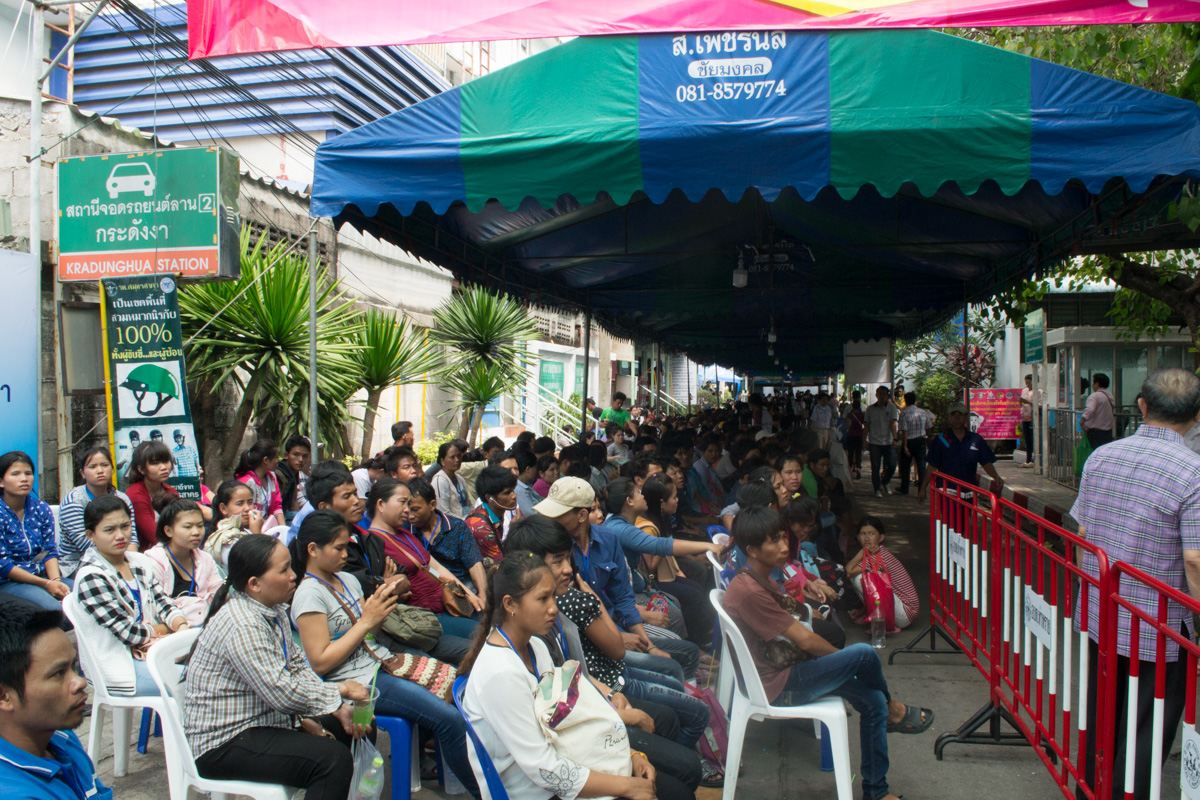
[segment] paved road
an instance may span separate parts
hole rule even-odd
[[[951,746],[940,763],[932,756],[936,734],[956,728],[987,700],[987,686],[980,674],[961,656],[904,656],[884,669],[896,698],[933,708],[937,714],[933,730],[921,736],[889,736],[891,767],[889,777],[893,791],[912,800],[943,798],[982,800],[1052,800],[1061,796],[1031,749],[970,746]],[[811,724],[769,721],[750,724],[737,796],[757,800],[836,797],[833,773],[821,773],[819,744],[813,737]],[[888,526],[887,545],[907,564],[923,599],[922,614],[909,630],[919,631],[928,620],[929,529],[927,507],[917,502],[915,495],[873,498],[867,478],[851,488],[861,512],[880,516]],[[128,774],[119,780],[112,777],[111,726],[106,724],[106,738],[98,765],[103,780],[114,789],[119,800],[164,800],[168,797],[161,740],[152,740],[145,756],[132,752]],[[851,720],[851,761],[857,773],[859,758],[857,717]],[[889,647],[903,646],[911,637],[907,631],[890,638]],[[445,795],[427,785],[416,797],[421,800]],[[850,641],[865,641],[865,630],[851,625]],[[386,735],[380,735],[380,750],[387,756],[390,750]],[[718,800],[719,791],[702,792],[701,800]],[[86,740],[87,720],[78,733]],[[861,797],[861,788],[855,780],[855,797]]]

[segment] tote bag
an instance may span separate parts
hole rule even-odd
[[[542,675],[534,700],[535,714],[547,739],[560,755],[592,770],[611,775],[632,776],[631,750],[627,730],[616,711],[603,697],[591,682],[584,677],[577,661],[569,660]]]
[[[897,633],[899,629],[895,623],[895,600],[890,576],[884,570],[881,556],[876,554],[872,560],[871,553],[864,553],[862,580],[864,600],[869,615],[873,615],[876,608],[880,609],[888,633]]]

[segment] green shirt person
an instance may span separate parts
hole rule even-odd
[[[632,426],[630,412],[622,408],[628,397],[622,392],[618,392],[613,395],[612,406],[602,412],[600,419],[602,425],[612,422],[630,431],[633,436],[637,435],[636,427]]]

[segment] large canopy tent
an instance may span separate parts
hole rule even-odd
[[[1200,245],[1200,238],[1170,218],[1169,205],[1200,171],[1200,106],[948,35],[923,31],[785,32],[580,38],[323,143],[318,150],[311,213],[355,226],[449,268],[458,275],[542,302],[590,308],[610,330],[685,351],[694,359],[761,373],[781,369],[767,353],[766,336],[772,317],[777,331],[776,358],[795,371],[837,370],[846,341],[909,334],[939,324],[964,305],[1075,254]]]

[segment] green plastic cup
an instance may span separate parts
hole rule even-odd
[[[375,706],[379,696],[379,689],[372,687],[368,690],[369,694],[368,699],[352,701],[352,722],[357,725],[368,726],[370,725],[374,717]]]

